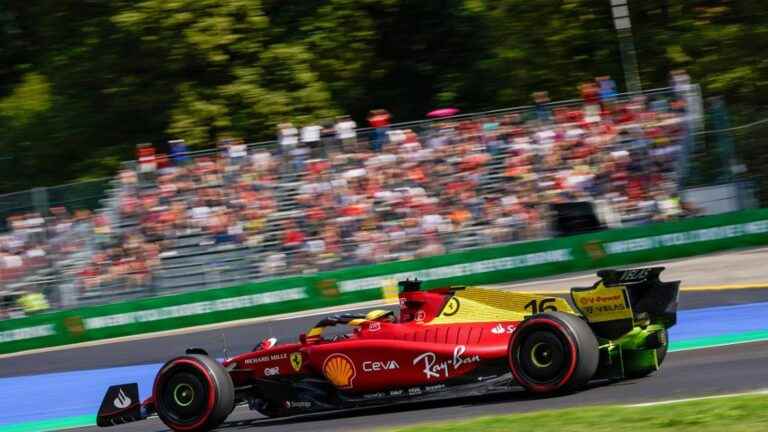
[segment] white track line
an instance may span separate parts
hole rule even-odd
[[[668,351],[671,353],[682,352],[696,350],[710,349],[723,347],[737,345],[761,342],[766,341],[766,338],[757,337],[733,342],[726,342],[710,345],[699,347],[689,347],[677,349],[673,347]]]
[[[630,408],[663,405],[682,403],[695,401],[726,398],[733,397],[755,395],[764,395],[768,394],[768,389],[760,389],[754,391],[739,393],[726,394],[691,398],[680,399],[634,404],[622,405],[625,407]]]

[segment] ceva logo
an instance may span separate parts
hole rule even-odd
[[[388,361],[369,361],[363,362],[362,367],[365,372],[376,372],[381,371],[394,370],[399,369],[398,363],[394,360],[390,360]]]

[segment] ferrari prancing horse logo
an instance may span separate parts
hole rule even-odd
[[[302,354],[299,352],[294,352],[290,354],[290,361],[293,368],[297,373],[301,368],[303,361]]]

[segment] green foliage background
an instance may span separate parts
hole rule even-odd
[[[387,107],[397,121],[418,119],[436,106],[456,106],[466,111],[530,103],[531,91],[546,89],[554,99],[576,97],[578,83],[606,73],[622,82],[620,58],[608,0],[139,0],[86,1],[7,0],[0,5],[0,192],[111,174],[121,160],[132,158],[135,143],[182,137],[195,147],[205,147],[219,136],[244,136],[250,140],[273,139],[275,123],[290,120],[300,124],[349,113],[361,124],[370,108]],[[666,86],[669,70],[685,67],[707,94],[723,94],[736,118],[755,116],[767,102],[768,62],[761,54],[768,44],[768,3],[748,0],[629,0],[644,87]]]

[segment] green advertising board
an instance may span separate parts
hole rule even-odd
[[[414,260],[353,267],[341,270],[247,284],[226,288],[198,291],[106,305],[55,312],[0,322],[0,354],[38,348],[118,337],[277,314],[381,298],[381,288],[387,281],[419,278],[429,287],[464,284],[491,284],[591,269],[624,266],[636,263],[683,257],[723,250],[768,244],[768,208],[612,230],[554,239],[528,242],[478,249]]]
[[[585,270],[629,265],[630,264],[690,256],[723,250],[768,244],[768,211],[762,209],[626,228],[540,241],[535,241],[474,250],[410,261],[358,267],[320,274],[316,277],[334,281],[342,294],[376,289],[387,279],[420,278],[429,287],[457,284],[484,284],[499,283]]]

